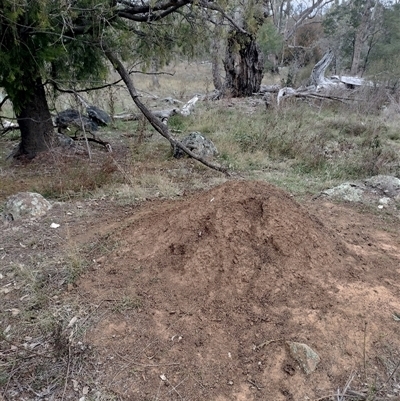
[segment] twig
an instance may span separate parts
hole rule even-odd
[[[330,394],[329,395],[323,396],[319,398],[311,400],[314,401],[321,401],[326,399],[330,399],[335,395]]]
[[[181,364],[179,363],[175,363],[157,364],[144,364],[129,360],[122,355],[116,352],[116,355],[120,357],[123,360],[127,362],[128,362],[129,365],[127,367],[130,365],[132,365],[144,367],[151,367],[170,366],[177,366]]]
[[[70,368],[71,352],[71,347],[69,344],[68,351],[68,362],[66,375],[64,385],[63,391],[61,399],[61,401],[63,401],[65,396],[67,386],[68,382]]]
[[[400,360],[395,367],[393,371],[388,378],[381,386],[376,392],[372,400],[373,401],[377,400],[377,396],[380,391],[384,388],[394,375],[400,366]]]
[[[352,390],[348,390],[349,397],[350,396],[352,396],[360,398],[363,400],[365,400],[367,397],[367,395],[357,391]]]
[[[38,353],[32,350],[30,350],[26,348],[25,347],[7,339],[4,335],[0,335],[0,340],[2,340],[8,343],[13,346],[14,346],[31,354],[33,355],[31,356],[37,356],[47,358],[52,358],[52,356]]]
[[[346,396],[346,392],[347,392],[350,385],[354,378],[355,374],[356,373],[352,372],[349,378],[346,383],[344,388],[342,394],[340,394],[340,390],[338,389],[337,397],[338,401],[344,401],[344,397]]]
[[[255,382],[249,379],[245,380],[257,388],[257,390],[261,391],[261,390],[263,387],[258,386]]]
[[[278,338],[280,339],[274,339],[266,341],[260,344],[255,346],[255,350],[258,350],[272,343],[281,341],[285,340],[282,338]]]
[[[364,373],[366,379],[366,340],[367,324],[368,324],[367,321],[365,321],[364,326],[364,338],[363,351],[363,355]]]
[[[171,393],[173,391],[175,391],[182,400],[182,397],[178,391],[175,389],[189,378],[189,376],[186,377],[179,382],[176,386],[173,386],[171,382],[168,379],[167,381],[172,387],[173,388],[169,391],[168,391],[167,395]]]
[[[336,394],[331,394],[320,397],[312,400],[313,401],[320,401],[334,398],[335,396],[338,397],[359,398],[362,400],[366,400],[366,396],[363,394],[356,392],[352,390],[348,390],[348,394],[340,393],[340,389],[339,392]]]
[[[15,370],[14,372],[14,368],[16,364],[16,360],[15,359],[12,367],[11,372],[8,378],[8,380],[4,389],[4,394],[5,394],[7,390],[12,377],[13,377]]]

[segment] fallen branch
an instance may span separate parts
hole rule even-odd
[[[139,119],[139,116],[135,114],[131,113],[125,113],[121,114],[113,115],[112,118],[114,120],[131,121],[135,121]]]
[[[71,138],[75,141],[83,141],[88,142],[88,141],[100,144],[105,147],[107,151],[111,153],[112,152],[112,148],[110,143],[102,140],[97,137],[93,138],[85,136],[86,137],[73,137]]]
[[[305,88],[295,89],[288,87],[280,89],[277,96],[277,104],[279,105],[284,98],[294,97],[305,98],[324,99],[342,102],[349,101],[357,101],[357,99],[347,97],[332,95],[330,90],[333,88],[341,88],[344,92],[349,93],[347,90],[362,86],[373,86],[373,83],[357,77],[335,76],[328,78],[325,77],[325,71],[332,61],[334,57],[334,53],[330,50],[328,50],[317,64],[313,68],[310,78],[311,85]]]
[[[185,104],[182,108],[180,112],[183,116],[186,116],[190,115],[196,103],[199,99],[199,96],[196,95]]]
[[[179,113],[179,109],[175,108],[173,109],[169,109],[153,111],[152,113],[163,122],[166,123],[170,117]],[[130,113],[122,113],[120,114],[114,115],[111,117],[115,120],[130,121],[135,121],[139,120],[141,116],[136,114]]]
[[[120,60],[111,50],[105,50],[105,54],[125,83],[134,102],[150,123],[156,130],[158,132],[170,142],[173,147],[177,147],[193,158],[197,160],[208,167],[226,174],[229,174],[226,168],[220,166],[210,162],[192,152],[178,141],[172,137],[166,125],[161,122],[140,100],[138,94],[130,76]]]

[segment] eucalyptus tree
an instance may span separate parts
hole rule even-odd
[[[397,86],[399,85],[400,69],[400,4],[384,4],[379,31],[369,40],[373,40],[373,44],[370,48],[369,56],[365,68],[369,74],[379,75],[379,77],[394,80]]]
[[[352,75],[363,74],[372,50],[381,31],[382,27],[383,3],[377,0],[348,0],[335,5],[327,15],[324,22],[325,32],[335,52],[339,70],[348,70]]]
[[[264,57],[257,40],[258,31],[264,22],[266,16],[263,1],[255,0],[240,3],[234,10],[236,22],[232,26],[228,34],[225,59],[224,63],[225,71],[225,89],[234,97],[250,96],[254,93],[259,91],[264,71]]]

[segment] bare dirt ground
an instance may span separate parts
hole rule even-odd
[[[107,220],[101,225],[104,232],[111,231],[118,244],[116,249],[93,265],[74,290],[82,300],[89,299],[104,308],[104,316],[87,332],[86,341],[95,347],[99,357],[101,382],[123,399],[134,400],[190,400],[289,400],[318,399],[345,385],[352,372],[357,372],[353,385],[363,388],[384,383],[399,359],[399,323],[392,315],[400,311],[398,275],[400,271],[400,240],[398,234],[399,223],[391,224],[375,216],[362,214],[345,205],[337,205],[321,200],[311,201],[302,207],[282,191],[263,182],[229,181],[221,186],[177,201],[153,202],[123,216],[123,225]],[[321,356],[321,362],[314,374],[306,375],[288,353],[286,341],[296,341],[308,344]],[[107,301],[117,299],[137,300],[137,307],[129,314],[107,312]],[[397,379],[394,373],[391,383],[380,396],[395,395]]]
[[[156,200],[133,206],[120,206],[101,200],[57,204],[45,219],[39,223],[14,223],[3,228],[2,239],[8,238],[6,246],[2,247],[2,259],[5,267],[11,257],[31,264],[46,247],[61,247],[72,241],[89,249],[92,262],[84,274],[72,285],[61,281],[56,303],[87,305],[88,315],[77,315],[78,324],[86,327],[79,345],[87,354],[84,371],[68,364],[64,383],[59,383],[57,396],[30,397],[8,380],[4,395],[6,399],[80,399],[90,399],[143,400],[331,400],[339,387],[343,391],[347,380],[354,376],[350,388],[358,392],[360,399],[397,400],[400,389],[397,367],[400,360],[399,318],[400,314],[400,253],[399,220],[391,216],[367,213],[353,205],[333,203],[321,198],[306,201],[301,205],[280,189],[260,181],[231,180],[210,190],[182,196],[179,200]],[[289,353],[287,341],[304,342],[319,354],[321,361],[315,372],[307,375]],[[2,294],[6,302],[24,295],[24,287]],[[54,221],[63,222],[57,234],[39,229]],[[1,280],[4,289],[10,279],[5,268]],[[15,349],[2,348],[2,360]],[[36,233],[35,246],[28,242]],[[92,382],[84,377],[89,369]],[[54,263],[64,263],[54,255]]]

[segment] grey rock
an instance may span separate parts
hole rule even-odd
[[[298,362],[306,375],[308,375],[315,371],[320,361],[319,355],[311,348],[307,345],[302,343],[294,342],[286,342],[289,348],[289,352],[292,358]]]
[[[64,148],[70,148],[75,146],[75,141],[70,137],[60,133],[57,133],[57,137],[59,141],[60,146]]]
[[[378,175],[363,180],[351,182],[346,182],[338,186],[324,190],[320,194],[333,198],[345,200],[350,202],[377,203],[381,206],[394,206],[394,201],[400,201],[400,179],[394,176]]]
[[[372,188],[377,189],[389,197],[395,197],[400,195],[400,179],[396,177],[392,176],[378,175],[364,180],[365,185]]]
[[[201,133],[197,132],[193,132],[179,142],[197,155],[203,158],[211,158],[217,155],[218,153],[217,149],[211,140],[204,137]],[[175,146],[173,150],[173,156],[176,158],[181,158],[185,156],[185,153],[179,148]]]
[[[16,194],[9,197],[6,202],[3,211],[3,216],[7,216],[11,220],[16,220],[26,218],[32,218],[44,216],[51,207],[51,204],[41,195],[37,193],[27,192],[21,192]]]
[[[364,188],[358,184],[350,183],[344,183],[336,187],[328,189],[323,191],[322,194],[327,195],[331,197],[344,199],[344,200],[352,202],[359,202],[362,200],[362,196],[364,192]]]

